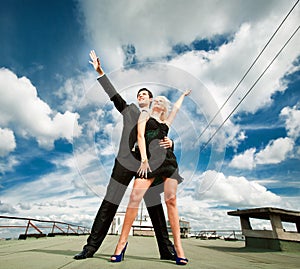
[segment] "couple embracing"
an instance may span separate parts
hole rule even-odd
[[[121,234],[114,252],[111,258],[111,262],[121,262],[124,258],[128,242],[128,236],[132,225],[137,215],[140,202],[144,198],[155,232],[161,259],[175,260],[177,265],[186,265],[188,261],[182,247],[180,235],[179,216],[176,201],[177,186],[184,179],[179,175],[177,161],[173,151],[173,143],[168,137],[168,131],[185,97],[190,94],[190,90],[185,91],[174,104],[172,110],[169,111],[170,103],[166,97],[160,96],[154,98],[150,90],[146,88],[140,89],[137,94],[137,101],[140,108],[133,104],[128,104],[118,93],[105,74],[95,51],[90,51],[90,62],[99,75],[97,79],[123,117],[123,127],[119,150],[108,187],[103,201],[94,221],[91,233],[82,251],[73,258],[82,259],[90,257],[97,251],[106,235],[128,185],[133,177],[135,178],[124,221]],[[173,237],[174,245],[169,239],[165,218],[161,202],[159,186],[163,186],[164,196]]]

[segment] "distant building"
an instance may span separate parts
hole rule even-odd
[[[183,219],[185,218],[181,218],[179,219],[180,229],[181,237],[184,238],[188,238],[188,234],[189,236],[191,229],[190,224],[191,223],[185,220]],[[169,221],[167,222],[169,234],[172,234],[171,227],[170,228],[170,223]]]
[[[121,234],[122,227],[124,220],[125,216],[125,212],[117,212],[110,226],[109,230],[109,234],[113,234],[118,235],[116,234]]]
[[[147,215],[138,215],[134,222],[129,234],[132,235],[141,235],[154,236],[154,232],[151,220],[149,216]],[[124,221],[125,216],[125,212],[117,212],[113,220],[109,229],[109,234],[114,234],[116,235],[121,234],[122,228]]]
[[[132,235],[149,236],[153,236],[155,235],[152,223],[150,217],[147,215],[143,215],[141,210],[141,214],[138,214],[138,215],[133,224],[129,234]],[[109,234],[112,234],[117,235],[121,234],[122,228],[124,221],[125,216],[125,212],[117,212],[113,220],[109,229]],[[181,237],[183,238],[187,238],[190,231],[191,230],[190,223],[182,218],[181,217],[179,221],[180,223],[180,227]],[[167,222],[168,230],[169,234],[172,234],[169,221]]]

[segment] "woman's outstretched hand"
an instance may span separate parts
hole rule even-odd
[[[188,96],[191,92],[193,90],[189,89],[187,90],[183,93],[185,95],[183,96]]]
[[[104,73],[104,72],[101,67],[100,59],[97,56],[94,50],[91,50],[89,56],[90,54],[90,59],[92,59],[88,62],[93,65],[94,69],[101,75],[105,74]]]

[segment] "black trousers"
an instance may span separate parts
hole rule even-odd
[[[83,247],[94,253],[98,250],[108,232],[119,205],[130,182],[135,175],[135,173],[124,168],[116,159],[112,174],[106,193],[104,200],[102,202],[94,221],[91,232],[87,240],[87,244]],[[150,187],[144,197],[144,199],[155,233],[159,250],[161,256],[169,255],[172,251],[172,243],[169,239],[163,207],[162,208],[160,193],[159,189]]]

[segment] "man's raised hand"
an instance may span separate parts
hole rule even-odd
[[[104,73],[104,71],[102,70],[100,61],[96,54],[94,50],[91,50],[89,56],[90,54],[90,59],[92,59],[88,62],[93,65],[94,69],[100,74],[98,75],[103,75]]]

